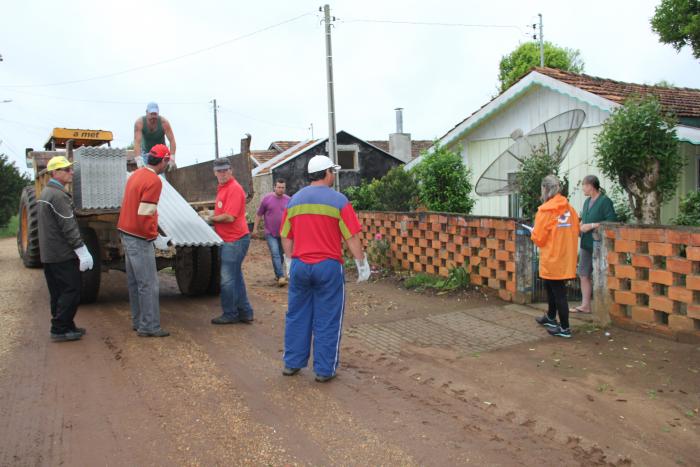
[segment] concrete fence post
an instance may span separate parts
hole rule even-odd
[[[513,298],[514,302],[523,304],[532,302],[533,290],[534,285],[533,276],[533,260],[534,246],[531,241],[529,233],[526,229],[518,227],[516,223],[515,234],[516,250],[514,256],[516,267],[515,277],[516,287],[516,292]]]
[[[592,300],[592,317],[596,323],[605,326],[609,325],[611,321],[610,314],[611,307],[613,303],[608,288],[608,283],[607,279],[608,275],[608,244],[610,241],[608,238],[609,232],[614,233],[616,229],[614,225],[609,225],[601,224],[598,230],[601,241],[595,243],[592,256],[593,267],[592,278],[593,285]]]

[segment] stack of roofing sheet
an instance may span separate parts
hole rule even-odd
[[[75,206],[79,209],[114,209],[120,207],[126,181],[126,150],[120,149],[97,147],[80,147],[73,152],[74,166],[73,193]]]

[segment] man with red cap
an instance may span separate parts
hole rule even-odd
[[[158,144],[151,148],[144,161],[146,165],[132,173],[127,182],[121,206],[118,224],[126,259],[126,269],[133,328],[142,337],[165,337],[170,334],[160,327],[159,298],[159,287],[154,247],[161,250],[168,250],[168,238],[159,235],[157,206],[162,188],[162,181],[158,175],[167,169],[170,158],[170,152],[166,145]]]

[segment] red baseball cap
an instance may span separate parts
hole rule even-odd
[[[149,152],[149,155],[160,159],[169,158],[171,154],[167,146],[163,144],[158,144],[153,146]]]

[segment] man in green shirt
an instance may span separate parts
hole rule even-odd
[[[591,313],[592,279],[592,254],[594,248],[599,248],[600,236],[597,230],[601,222],[616,222],[617,218],[612,202],[606,195],[601,192],[599,179],[593,175],[589,175],[583,178],[582,188],[584,195],[588,197],[585,201],[581,213],[581,224],[580,228],[581,236],[579,256],[578,274],[580,278],[582,295],[582,302],[580,306],[571,310],[572,312]]]
[[[176,143],[173,131],[170,123],[166,118],[159,115],[159,107],[157,103],[152,102],[147,105],[146,111],[146,115],[138,118],[135,123],[134,128],[134,153],[138,164],[140,163],[138,155],[148,154],[152,147],[158,144],[165,144],[165,138],[169,139],[168,140],[171,158],[169,164],[168,169],[172,169],[176,168],[175,161]]]

